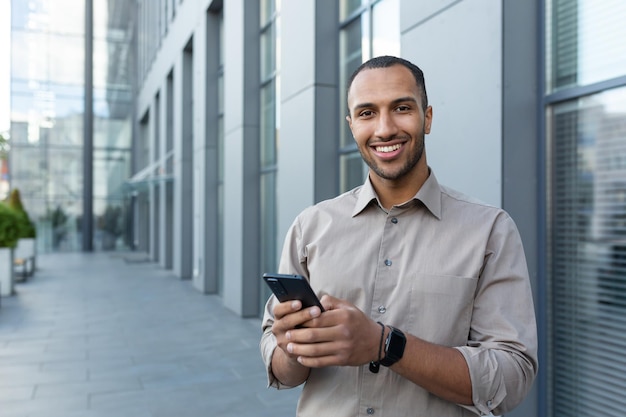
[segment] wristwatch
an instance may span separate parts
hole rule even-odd
[[[386,339],[385,344],[385,357],[380,360],[380,364],[384,366],[388,367],[392,365],[402,358],[404,351],[406,343],[406,337],[402,331],[391,326],[388,326],[391,330]]]

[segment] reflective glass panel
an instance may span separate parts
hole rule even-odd
[[[271,25],[266,30],[261,33],[261,79],[265,80],[274,74],[276,66],[276,51],[275,26]]]
[[[261,91],[261,167],[265,167],[276,163],[276,140],[277,136],[275,119],[276,121],[276,109],[274,83],[272,82],[264,87]]]
[[[84,1],[66,0],[31,0],[27,1],[11,1],[12,28],[21,29],[37,32],[54,32],[60,34],[82,35],[84,32]]]
[[[372,57],[383,55],[391,55],[400,56],[400,17],[399,0],[383,0],[376,4],[373,9],[372,26]]]
[[[85,188],[83,183],[84,99],[85,44],[84,37],[84,2],[67,0],[49,1],[34,0],[26,2],[12,2],[11,119],[11,134],[15,141],[12,150],[11,186],[21,189],[22,195],[35,212],[36,221],[42,225],[38,233],[38,246],[42,253],[52,250],[81,250],[82,201]],[[135,3],[119,0],[94,3],[94,20],[93,77],[95,86],[93,107],[94,111],[94,214],[97,232],[102,232],[97,224],[107,211],[108,201],[114,201],[116,209],[122,206],[121,185],[129,173],[132,104],[133,96],[131,91],[133,71],[130,66],[133,50],[130,44],[135,27],[133,23]]]
[[[342,191],[347,191],[359,185],[362,185],[366,177],[366,166],[361,157],[362,156],[358,151],[340,156],[340,186]]]
[[[352,14],[359,10],[361,6],[368,3],[368,0],[340,0],[340,19],[343,20],[347,18]]]
[[[546,8],[546,48],[547,70],[546,85],[548,93],[565,87],[582,86],[624,75],[626,75],[626,1],[620,0],[608,0],[604,1],[588,0],[550,0]]]
[[[548,137],[552,156],[550,167],[550,258],[549,265],[551,332],[549,352],[550,358],[549,376],[552,416],[569,416],[598,415],[621,415],[626,407],[626,361],[617,353],[626,350],[626,88],[620,88],[554,105],[548,112]]]
[[[354,21],[348,25],[341,31],[340,38],[341,47],[340,66],[340,116],[341,120],[340,141],[340,147],[344,147],[352,144],[352,137],[350,132],[345,123],[345,117],[348,113],[346,91],[348,80],[351,75],[364,60],[363,51],[363,31],[362,18]]]
[[[11,65],[12,77],[16,79],[27,80],[32,83],[38,81],[39,83],[51,81],[62,84],[81,85],[84,79],[84,38],[73,36],[59,36],[48,33],[36,33],[13,31],[12,36]],[[63,51],[62,55],[57,51]]]

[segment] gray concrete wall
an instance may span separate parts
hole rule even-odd
[[[259,3],[242,0],[233,0],[224,3],[224,25],[229,47],[224,51],[224,98],[225,102],[224,129],[224,156],[225,160],[224,195],[225,204],[224,223],[225,238],[224,247],[224,287],[223,296],[225,305],[240,315],[249,316],[257,316],[259,309],[259,295],[260,287],[258,246],[260,237],[259,214],[259,115],[260,74],[258,69],[259,51]]]
[[[428,3],[402,0],[401,5],[402,55],[418,65],[424,71],[429,101],[433,108],[432,133],[426,138],[426,150],[428,161],[433,168],[440,182],[494,205],[501,206],[502,158],[502,7],[501,1],[485,0],[432,2]]]

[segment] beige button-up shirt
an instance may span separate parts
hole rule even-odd
[[[457,348],[467,361],[472,384],[474,407],[461,406],[442,400],[384,366],[378,374],[371,373],[367,366],[312,369],[303,389],[298,406],[298,417],[335,416],[463,416],[505,412],[519,403],[529,390],[537,371],[537,341],[535,315],[524,252],[517,228],[509,215],[501,209],[484,204],[440,185],[433,172],[413,199],[386,212],[381,206],[368,178],[363,186],[304,210],[296,219],[287,234],[278,272],[300,274],[308,277],[313,288],[320,296],[324,293],[350,301],[374,320],[393,326],[429,342]],[[261,350],[268,371],[269,385],[284,388],[272,374],[270,365],[276,342],[271,330],[275,297],[268,300],[264,317]]]

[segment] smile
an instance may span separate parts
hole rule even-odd
[[[375,149],[377,152],[386,153],[392,152],[397,150],[401,148],[402,145],[400,144],[395,144],[397,145],[387,146],[376,146]]]

